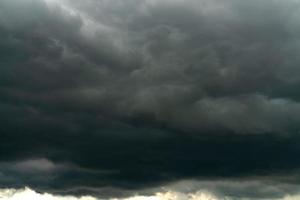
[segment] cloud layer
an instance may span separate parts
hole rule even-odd
[[[201,192],[199,191],[195,193],[185,193],[170,191],[162,193],[157,193],[151,196],[135,196],[127,198],[121,198],[105,199],[107,200],[234,200],[229,197],[218,197],[214,195],[207,192]],[[37,193],[29,188],[17,190],[10,189],[0,190],[0,195],[1,199],[6,200],[29,200],[33,199],[38,200],[104,200],[104,199],[100,199],[88,196],[79,197],[65,196],[59,196],[51,195],[46,193],[42,194]],[[288,195],[279,200],[296,200],[300,198],[297,195],[291,196]],[[248,199],[242,199],[245,200],[250,200]]]
[[[214,182],[239,180],[247,187],[245,180],[256,181],[269,185],[276,185],[276,196],[264,191],[259,187],[255,187],[258,198],[280,198],[297,193],[298,179],[300,146],[300,98],[298,90],[300,83],[299,57],[300,43],[300,2],[296,0],[281,1],[277,0],[254,1],[225,0],[163,0],[86,0],[1,0],[0,8],[0,187],[18,188],[28,186],[42,192],[79,195],[93,194],[107,198],[130,195],[138,191],[143,192],[181,180],[212,181],[212,186],[200,185],[224,196],[254,198],[251,194],[241,191],[238,186],[223,186]]]

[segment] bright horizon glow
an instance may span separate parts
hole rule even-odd
[[[34,191],[29,188],[24,188],[26,189],[18,189],[20,190],[12,189],[0,189],[0,199],[3,200],[106,200],[104,199],[99,199],[94,197],[88,196],[77,197],[69,196],[57,196],[46,193],[42,194],[40,194]],[[170,192],[160,193],[156,193],[155,195],[151,196],[137,196],[125,198],[120,198],[122,199],[114,198],[108,200],[219,200],[211,194],[200,192],[202,193],[190,194],[183,194],[183,193],[168,191]]]
[[[18,189],[20,190],[12,189],[4,189],[0,190],[0,199],[3,200],[96,200],[98,199],[88,196],[86,196],[78,198],[69,196],[62,197],[58,196],[55,196],[47,193],[43,194],[40,194],[28,188],[24,188],[26,189]]]
[[[152,196],[135,196],[126,198],[122,198],[100,199],[95,197],[89,196],[76,197],[72,196],[58,196],[46,193],[40,194],[31,189],[27,187],[23,189],[0,189],[0,199],[3,200],[233,200],[229,197],[217,198],[215,195],[205,192],[188,193],[188,194],[178,192],[170,191],[161,193],[157,193]],[[300,200],[300,195],[288,195],[283,198],[276,200]],[[250,199],[238,199],[241,200],[252,200]]]

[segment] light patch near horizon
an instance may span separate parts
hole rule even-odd
[[[41,194],[34,191],[29,188],[22,189],[0,189],[0,199],[3,200],[233,200],[232,198],[228,197],[217,197],[213,194],[206,192],[184,193],[172,191],[169,191],[158,193],[152,196],[135,196],[126,198],[122,198],[100,199],[95,197],[89,196],[76,197],[72,196],[57,196],[47,193]],[[300,195],[288,195],[283,198],[277,200],[296,200],[300,199]],[[238,199],[234,198],[235,200],[251,200],[247,198]]]
[[[15,190],[17,189],[4,189],[0,190],[0,199],[3,200],[96,200],[98,199],[88,196],[81,197],[79,198],[67,196],[65,197],[55,196],[47,193],[43,194],[40,194],[28,188],[24,188],[26,189]]]
[[[24,188],[26,189],[18,189],[20,190],[12,189],[0,189],[0,199],[3,200],[106,200],[104,199],[99,199],[94,197],[88,196],[77,197],[69,196],[56,196],[48,193],[40,194],[34,191],[29,188]],[[108,200],[222,200],[220,199],[216,199],[218,198],[213,195],[205,192],[198,192],[194,194],[186,194],[178,192],[168,191],[169,192],[159,193],[154,194],[156,195],[150,196],[136,196],[125,198],[113,198]]]

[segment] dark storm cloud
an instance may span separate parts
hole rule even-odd
[[[296,193],[293,186],[298,184],[298,178],[287,178],[298,172],[300,163],[297,159],[299,152],[300,109],[298,88],[300,84],[299,55],[299,18],[300,2],[291,0],[287,1],[268,0],[264,1],[212,0],[191,1],[121,0],[107,1],[1,0],[0,5],[0,137],[0,186],[20,187],[27,185],[37,189],[56,192],[85,193],[92,192],[108,196],[129,194],[125,191],[151,187],[183,179],[208,180],[246,179],[250,177],[264,177],[263,181],[278,185],[278,192],[273,194],[256,189],[258,197],[281,197],[288,193]],[[215,187],[204,185],[203,187],[231,196],[252,196],[234,186],[225,188],[216,183]]]

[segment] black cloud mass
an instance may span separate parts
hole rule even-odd
[[[184,180],[192,180],[194,188],[201,187],[221,195],[236,198],[260,198],[275,199],[300,192],[300,178],[298,173],[300,168],[300,1],[296,0],[161,0],[0,0],[0,187],[18,188],[28,186],[39,191],[63,194],[93,194],[104,197],[126,196],[139,192],[150,193],[152,188]]]

